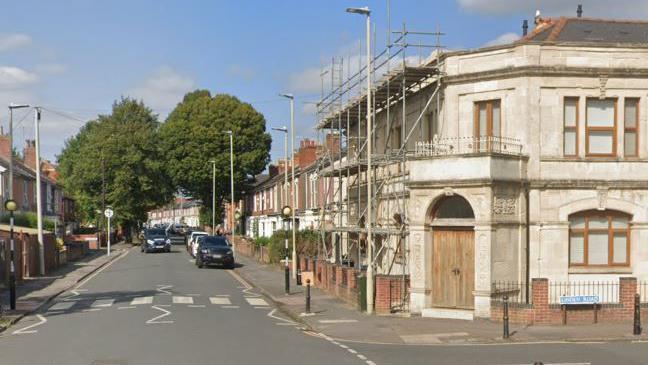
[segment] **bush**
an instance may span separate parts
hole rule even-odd
[[[30,212],[20,213],[14,214],[14,224],[17,226],[32,228],[37,228],[37,214]],[[43,230],[54,231],[54,227],[55,225],[53,221],[49,219],[43,218]],[[10,214],[6,214],[0,217],[0,222],[6,224],[10,223]]]
[[[296,232],[297,251],[298,255],[314,256],[317,252],[317,248],[319,237],[319,232],[314,230],[304,230]],[[277,263],[284,259],[286,255],[285,248],[285,230],[277,230],[268,240],[267,246],[269,250],[269,258],[271,263]],[[289,230],[288,235],[289,240],[288,247],[288,255],[292,256],[292,234]]]
[[[266,237],[259,237],[255,239],[254,240],[253,242],[255,246],[259,247],[268,245],[270,241],[270,238]]]

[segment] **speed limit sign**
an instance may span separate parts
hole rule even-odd
[[[104,214],[107,218],[111,218],[114,214],[114,212],[111,208],[107,208],[106,210],[105,208]]]

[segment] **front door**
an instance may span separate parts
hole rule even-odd
[[[432,302],[434,306],[452,308],[473,309],[474,305],[473,293],[474,287],[474,231],[470,229],[448,229],[435,227],[433,231],[433,281]]]

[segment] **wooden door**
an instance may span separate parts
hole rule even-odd
[[[433,235],[433,280],[432,301],[434,306],[442,307],[472,309],[474,305],[473,293],[474,287],[474,231],[465,229],[435,229]]]

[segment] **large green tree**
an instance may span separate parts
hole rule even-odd
[[[166,168],[161,153],[158,135],[159,131],[159,123],[155,114],[141,102],[128,98],[114,102],[111,114],[101,115],[95,120],[89,122],[73,137],[67,140],[64,148],[58,159],[62,181],[66,189],[76,199],[82,219],[89,221],[96,219],[96,211],[106,205],[113,206],[115,213],[114,222],[130,229],[138,222],[146,220],[148,211],[170,201],[175,191],[166,172]]]
[[[211,219],[212,187],[212,165],[210,161],[214,159],[216,166],[216,217],[221,218],[221,208],[223,200],[229,200],[230,190],[230,154],[229,137],[224,131],[233,131],[234,151],[234,164],[235,198],[240,197],[241,190],[235,187],[242,186],[247,175],[254,175],[263,171],[269,161],[269,153],[271,145],[271,137],[266,131],[264,116],[247,103],[242,102],[234,96],[220,94],[213,96],[206,90],[196,90],[185,95],[182,102],[173,110],[160,130],[161,141],[169,174],[175,186],[191,196],[201,199],[204,203],[203,218]]]

